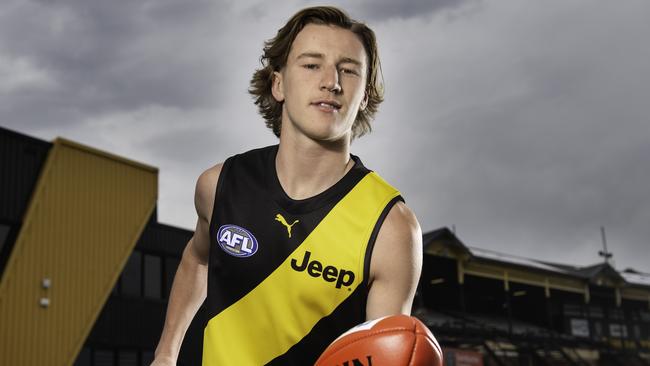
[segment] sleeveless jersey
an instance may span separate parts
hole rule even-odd
[[[398,191],[365,167],[357,157],[351,155],[355,165],[344,177],[324,192],[305,200],[293,200],[283,190],[276,175],[275,160],[278,149],[276,145],[233,156],[224,162],[218,181],[214,208],[210,224],[210,252],[208,272],[207,323],[204,330],[203,366],[312,365],[328,345],[343,332],[365,320],[365,313],[371,252],[379,229],[389,210],[401,197]]]

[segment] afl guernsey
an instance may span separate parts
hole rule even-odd
[[[210,224],[210,238],[211,242],[208,273],[207,321],[204,331],[203,362],[204,366],[312,365],[330,342],[350,328],[365,321],[370,259],[374,243],[380,227],[389,210],[402,196],[376,174],[364,167],[358,157],[351,155],[355,165],[341,180],[320,194],[304,200],[293,200],[283,190],[276,175],[275,160],[278,149],[276,145],[233,156],[224,162],[217,185],[216,199]]]

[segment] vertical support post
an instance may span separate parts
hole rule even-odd
[[[464,280],[464,266],[462,258],[457,258],[457,279],[459,286],[459,292],[458,292],[461,311],[464,314],[466,311],[465,295]]]
[[[544,284],[545,296],[546,298],[550,298],[550,283],[548,278],[545,278]]]
[[[550,286],[549,279],[545,277],[544,286],[545,294],[546,316],[547,326],[549,329],[553,329],[552,312],[550,296],[551,295],[550,290]]]

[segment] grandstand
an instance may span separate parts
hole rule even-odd
[[[424,234],[423,240],[425,256],[414,313],[424,321],[448,350],[446,359],[455,359],[455,351],[462,355],[474,355],[474,361],[454,364],[464,365],[650,365],[650,275],[629,269],[619,272],[607,262],[581,267],[523,258],[467,246],[447,227]]]

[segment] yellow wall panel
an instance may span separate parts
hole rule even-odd
[[[54,143],[34,191],[19,234],[0,283],[0,365],[71,365],[94,323],[114,284],[155,207],[157,196],[157,169],[108,154],[62,139],[57,139]],[[44,278],[52,281],[49,289],[43,286]],[[49,306],[45,307],[40,304],[41,299],[49,299]]]
[[[626,299],[642,301],[648,301],[650,298],[650,291],[644,288],[629,287],[620,289],[622,298]]]

